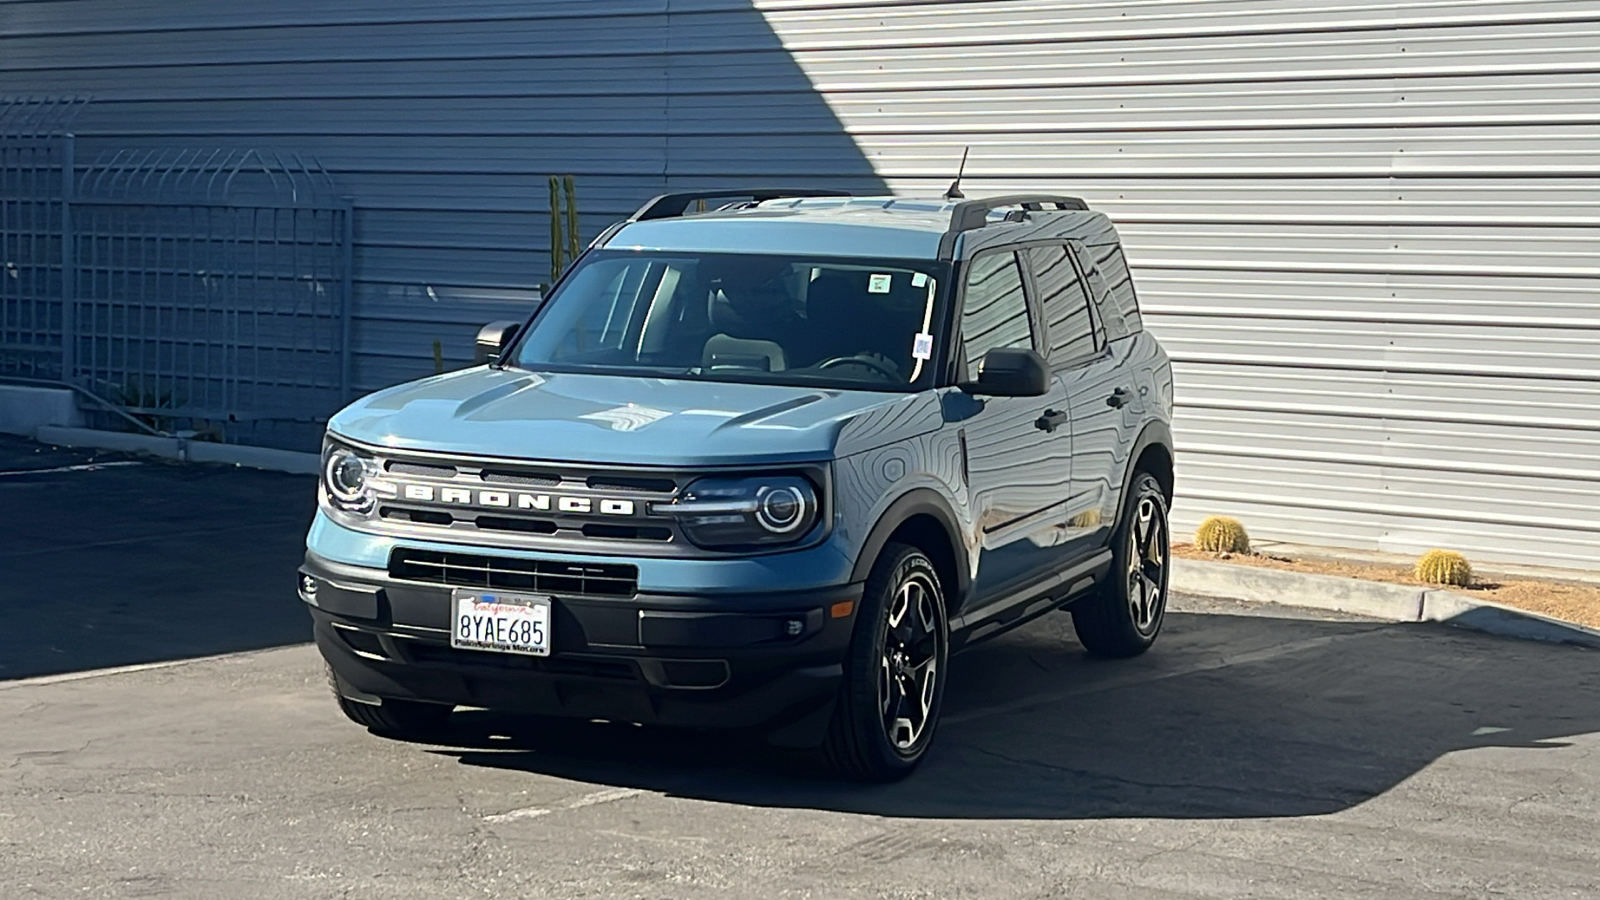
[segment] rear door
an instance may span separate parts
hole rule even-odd
[[[1068,242],[1029,247],[1026,252],[1044,318],[1048,358],[1056,381],[1069,400],[1071,442],[1071,484],[1064,516],[1067,539],[1072,545],[1101,543],[1115,516],[1114,501],[1119,492],[1122,461],[1126,456],[1123,422],[1133,386],[1126,363],[1126,342],[1110,341],[1092,298],[1093,274],[1084,270],[1083,259]]]
[[[1054,379],[1049,395],[1038,397],[973,397],[954,391],[946,398],[947,413],[961,423],[969,491],[981,549],[968,611],[1008,599],[1017,591],[1059,569],[1065,507],[1071,482],[1071,438],[1067,427],[1041,427],[1040,420],[1047,412],[1068,410],[1064,385]],[[1020,258],[1013,250],[983,252],[965,266],[960,323],[960,351],[971,374],[985,353],[998,347],[1021,347],[1044,351],[1038,317],[1028,304]]]

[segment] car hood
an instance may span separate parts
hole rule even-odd
[[[552,374],[479,367],[393,387],[368,396],[334,415],[329,427],[334,434],[372,446],[429,451],[452,455],[501,457],[627,465],[735,465],[827,459],[867,450],[937,428],[943,418],[934,393],[906,394],[583,374]]]

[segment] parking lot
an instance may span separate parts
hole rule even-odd
[[[939,742],[925,766],[908,781],[883,788],[834,783],[804,759],[773,755],[724,737],[596,724],[546,725],[461,712],[443,744],[413,744],[372,736],[343,719],[332,704],[292,585],[313,490],[307,477],[109,458],[116,466],[85,470],[93,454],[0,442],[0,897],[64,897],[712,897],[909,898],[1450,897],[1585,898],[1600,893],[1600,653],[1489,637],[1442,626],[1396,625],[1183,597],[1154,653],[1128,662],[1085,659],[1064,616],[1051,616],[956,658]]]

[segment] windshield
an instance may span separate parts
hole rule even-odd
[[[549,299],[516,352],[513,365],[529,369],[879,390],[919,390],[932,381],[933,330],[940,320],[939,263],[932,261],[849,259],[746,254],[658,253],[604,251],[591,253]]]

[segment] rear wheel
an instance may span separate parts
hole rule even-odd
[[[449,705],[391,699],[383,699],[380,705],[372,705],[352,700],[340,694],[332,668],[325,664],[327,677],[341,711],[352,721],[377,733],[399,737],[421,737],[437,732],[454,709]]]
[[[1164,620],[1170,570],[1170,545],[1166,499],[1157,479],[1147,472],[1136,473],[1123,513],[1113,537],[1113,561],[1111,574],[1102,589],[1070,606],[1076,633],[1081,643],[1093,655],[1107,657],[1127,657],[1141,654],[1153,644]]]
[[[935,732],[943,694],[948,647],[946,608],[941,584],[931,560],[919,549],[905,544],[888,544],[867,581],[845,669],[845,677],[823,750],[831,766],[846,776],[873,781],[893,781],[908,775],[923,758]]]

